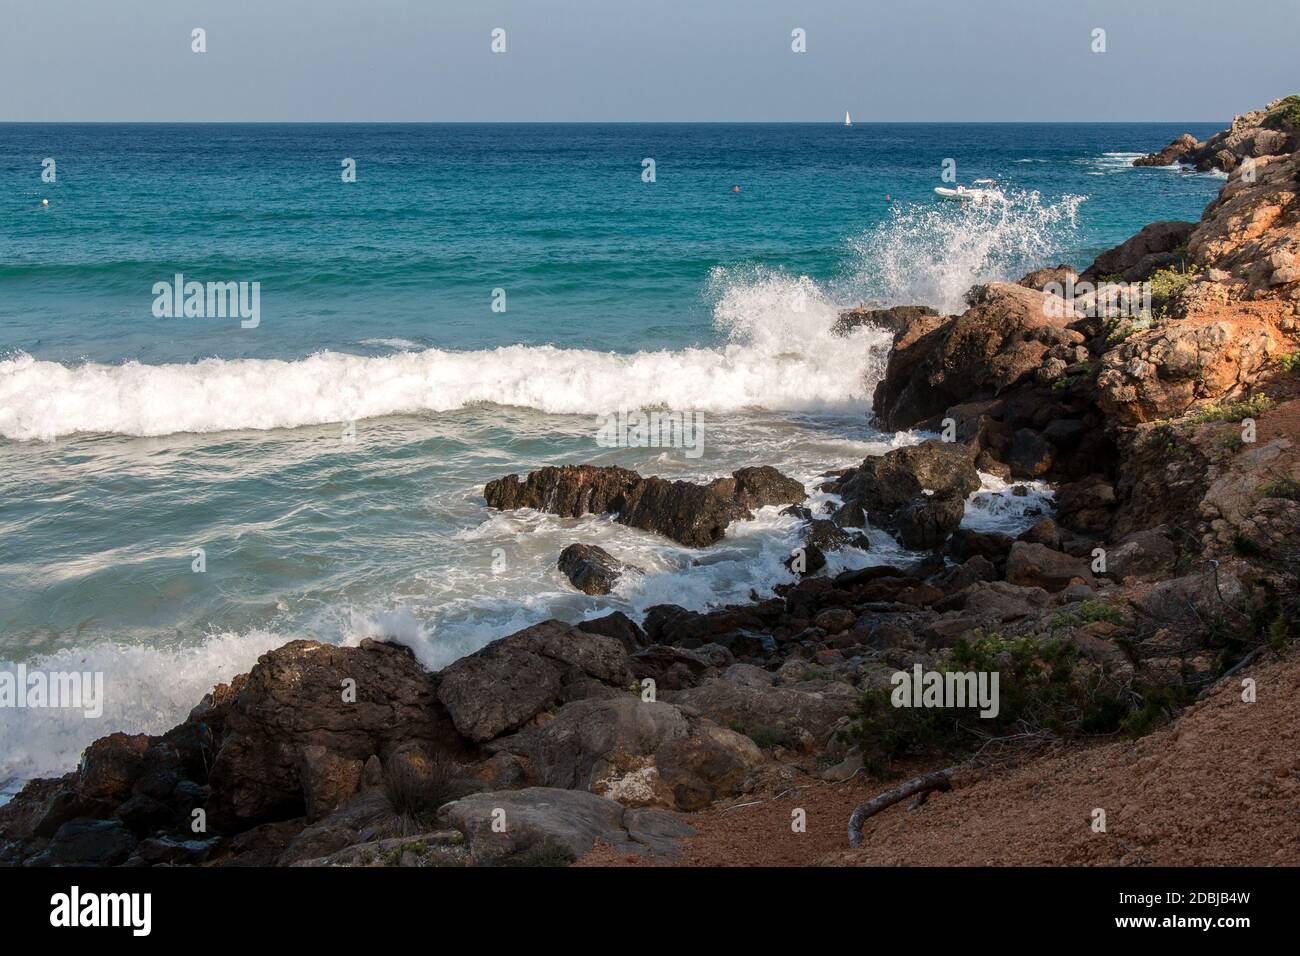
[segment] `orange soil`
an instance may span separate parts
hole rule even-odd
[[[858,777],[842,785],[810,782],[779,798],[729,810],[718,807],[688,817],[699,833],[683,842],[681,859],[650,864],[686,866],[767,865],[1300,865],[1300,651],[1293,649],[1282,659],[1271,657],[1232,676],[1173,723],[1140,740],[1067,747],[1009,769],[959,781],[951,793],[933,793],[923,807],[909,812],[906,800],[867,821],[860,850],[847,850],[846,823],[852,808],[892,784]],[[597,847],[577,865],[647,865],[647,861]],[[798,807],[807,812],[807,833],[792,833],[791,812]],[[1241,680],[1255,679],[1257,702],[1243,703]],[[1106,832],[1093,832],[1093,811],[1106,810]]]

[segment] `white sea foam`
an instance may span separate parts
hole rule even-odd
[[[300,635],[279,635],[261,631],[213,636],[196,646],[169,648],[109,642],[67,649],[26,661],[27,670],[94,672],[104,673],[104,704],[102,717],[88,718],[77,708],[42,708],[0,711],[0,803],[15,790],[18,783],[34,777],[59,774],[76,765],[83,749],[97,738],[119,730],[135,733],[162,733],[178,723],[213,685],[248,671],[259,655]],[[0,660],[0,670],[13,672],[17,663]]]
[[[895,206],[886,223],[850,244],[856,255],[847,274],[828,285],[766,269],[714,269],[707,284],[723,346],[626,353],[516,345],[477,351],[420,350],[404,339],[371,339],[365,343],[402,350],[374,357],[323,351],[302,360],[210,359],[191,364],[60,364],[18,353],[0,360],[0,437],[19,440],[49,440],[81,432],[140,436],[286,428],[351,421],[388,415],[451,411],[478,403],[525,407],[553,414],[602,414],[614,409],[659,407],[720,413],[757,409],[777,411],[864,411],[885,365],[890,339],[882,330],[858,329],[847,339],[830,332],[841,307],[862,302],[928,304],[950,312],[961,310],[964,292],[978,282],[1014,278],[1070,245],[1081,196],[1044,204],[1038,193],[1010,191],[1002,202],[960,206],[950,203]]]
[[[889,339],[882,331],[859,330],[848,340],[830,334],[837,311],[815,293],[806,308],[791,296],[807,283],[771,277],[753,287],[738,285],[719,294],[719,323],[732,337],[724,347],[623,353],[519,345],[465,352],[431,349],[368,357],[324,351],[299,361],[207,359],[193,364],[146,365],[141,363],[64,365],[21,354],[0,361],[0,436],[20,440],[49,440],[78,431],[153,436],[187,432],[287,428],[410,413],[450,411],[476,403],[526,407],[554,414],[597,414],[620,408],[664,407],[722,413],[754,408],[797,411],[863,410],[871,395],[867,369],[882,367]]]

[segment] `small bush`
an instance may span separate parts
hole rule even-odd
[[[1152,313],[1157,317],[1164,317],[1168,315],[1168,308],[1173,299],[1199,278],[1199,270],[1196,266],[1188,265],[1185,261],[1177,265],[1154,271],[1150,277]]]
[[[1086,600],[1073,605],[1057,614],[1053,620],[1053,626],[1081,626],[1092,623],[1102,622],[1115,625],[1122,624],[1124,617],[1120,608],[1099,600]]]
[[[1193,424],[1202,424],[1216,422],[1240,421],[1246,418],[1255,418],[1272,408],[1274,402],[1267,396],[1261,394],[1241,402],[1206,407],[1192,414],[1188,420]]]
[[[1259,486],[1258,492],[1262,498],[1278,498],[1300,502],[1300,481],[1288,478],[1284,478],[1271,481]]]
[[[430,821],[441,805],[464,795],[465,788],[458,775],[458,767],[443,755],[430,757],[422,752],[393,754],[385,763],[383,770],[383,790],[395,813],[412,821],[423,823]]]
[[[1082,666],[1079,651],[1073,644],[1059,640],[1038,641],[1025,637],[1008,640],[996,635],[970,642],[958,639],[941,670],[999,673],[999,714],[983,719],[976,708],[895,707],[891,701],[892,688],[873,689],[864,694],[845,739],[861,749],[864,767],[875,776],[887,772],[898,759],[911,756],[969,753],[987,737],[1025,733],[1064,737],[1080,733],[1115,732],[1129,709],[1123,689],[1096,666]]]
[[[1283,371],[1290,373],[1300,371],[1300,352],[1293,352],[1282,356],[1279,360],[1279,364]]]
[[[1300,95],[1292,95],[1287,97],[1265,117],[1261,125],[1271,129],[1280,129],[1289,124],[1292,128],[1300,129]]]
[[[1135,739],[1146,735],[1162,723],[1176,715],[1181,709],[1194,701],[1197,695],[1196,689],[1189,685],[1168,684],[1146,689],[1140,694],[1141,703],[1129,711],[1120,721],[1120,730],[1127,736]]]
[[[1263,555],[1263,549],[1259,543],[1244,535],[1239,533],[1234,536],[1233,543],[1233,550],[1239,556],[1245,558],[1257,558]]]

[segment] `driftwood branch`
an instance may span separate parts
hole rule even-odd
[[[956,768],[947,768],[913,778],[859,805],[853,810],[848,823],[848,836],[850,847],[857,849],[862,842],[862,828],[865,820],[887,808],[911,796],[937,790],[946,791],[951,789],[951,778]]]

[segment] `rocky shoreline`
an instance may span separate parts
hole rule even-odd
[[[872,410],[885,429],[926,429],[944,436],[858,462],[830,462],[818,488],[836,500],[814,513],[801,484],[763,465],[702,485],[584,464],[503,477],[483,489],[489,509],[533,508],[568,517],[596,514],[703,549],[762,507],[779,507],[803,520],[803,542],[786,564],[796,576],[767,599],[700,612],[659,604],[639,624],[619,612],[575,625],[545,620],[431,673],[399,645],[367,640],[352,648],[298,640],[263,655],[252,670],[207,694],[184,722],[161,736],[113,734],[92,743],[74,772],[29,783],[0,813],[0,865],[542,865],[570,863],[599,846],[647,859],[671,858],[694,829],[691,813],[816,781],[853,781],[869,797],[872,777],[908,760],[969,763],[995,743],[1015,761],[1034,760],[1035,747],[1123,733],[1137,736],[1166,721],[1241,661],[1278,651],[1296,636],[1300,523],[1300,155],[1286,100],[1241,118],[1206,144],[1175,144],[1154,158],[1212,164],[1231,175],[1199,223],[1154,223],[1077,275],[1064,265],[969,290],[965,312],[945,316],[923,306],[843,313],[844,330],[866,322],[892,331],[895,343]],[[880,707],[896,672],[993,668],[1003,674],[1003,715],[992,725],[951,713],[932,723]],[[965,502],[983,473],[1053,484],[1056,511],[1016,537],[961,527]],[[913,563],[825,574],[827,551],[865,543],[864,527],[885,530],[920,558]],[[626,567],[604,550],[577,542],[556,558],[577,589],[604,594]],[[1152,309],[1139,316],[1089,286],[1150,282]]]

